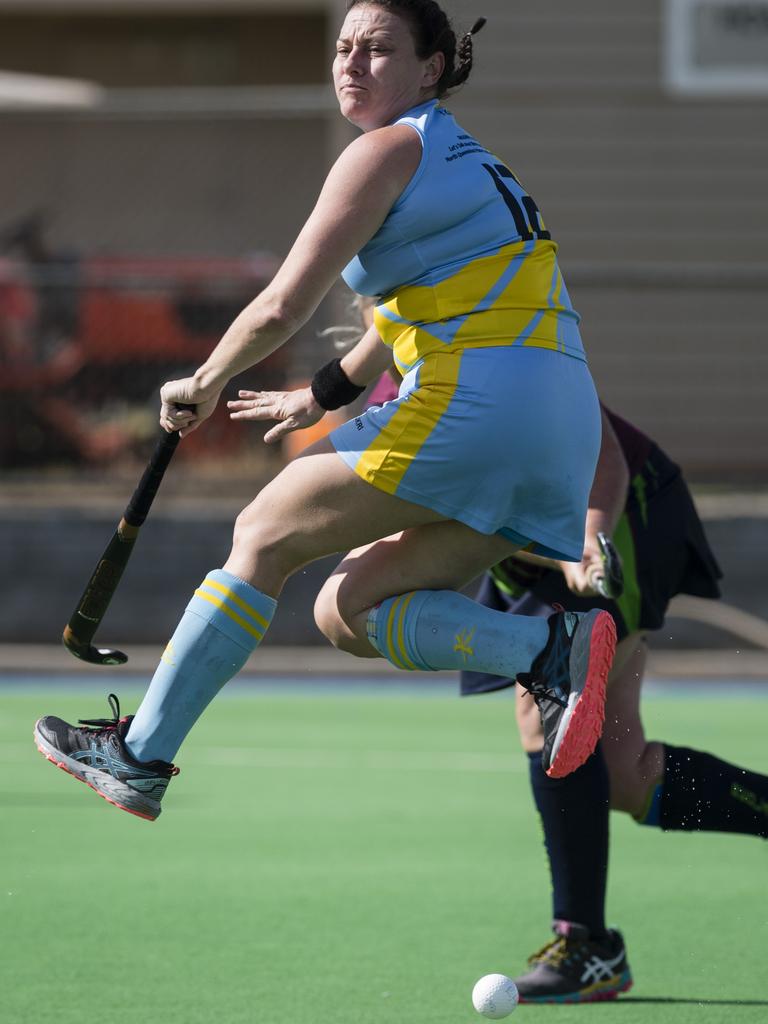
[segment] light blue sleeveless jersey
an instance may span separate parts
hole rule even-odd
[[[410,125],[420,136],[423,148],[421,163],[379,230],[343,271],[344,281],[357,293],[383,297],[376,309],[376,324],[385,343],[392,345],[399,368],[405,371],[428,352],[443,345],[522,345],[553,349],[584,359],[578,328],[579,315],[574,311],[557,264],[556,247],[532,199],[506,166],[459,126],[450,112],[431,100],[405,113],[394,123]]]

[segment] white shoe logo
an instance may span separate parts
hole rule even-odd
[[[622,950],[616,957],[608,960],[604,960],[596,955],[592,957],[586,962],[584,970],[581,977],[583,983],[595,982],[610,979],[614,973],[614,969],[621,961],[624,955]]]

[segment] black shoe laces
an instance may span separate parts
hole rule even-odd
[[[91,720],[78,719],[78,725],[83,726],[95,733],[102,732],[112,732],[117,729],[120,722],[120,707],[118,697],[114,694],[108,694],[108,701],[113,714],[113,719],[89,719]],[[170,763],[170,775],[173,776],[180,774],[180,768]],[[165,762],[157,762],[159,764]],[[151,764],[156,762],[149,762]]]
[[[571,940],[564,936],[557,936],[529,958],[528,963],[532,966],[539,964],[544,964],[556,969],[560,967],[566,967],[577,960],[579,953],[583,951],[586,945],[585,941]]]
[[[556,968],[566,957],[567,953],[567,949],[565,940],[561,935],[547,943],[539,950],[528,958],[528,963],[532,966],[541,963],[549,963]]]
[[[118,697],[114,694],[108,694],[108,701],[113,714],[113,719],[94,719],[88,720],[78,719],[78,724],[97,731],[115,730],[120,720],[120,707]]]
[[[561,697],[541,680],[534,678],[529,673],[522,673],[517,676],[517,680],[533,697],[538,706],[542,701],[549,701],[567,709],[568,701]]]
[[[533,697],[538,707],[543,700],[554,703],[564,708],[568,706],[567,701],[556,693],[552,688],[547,686],[540,678],[536,678],[532,673],[519,673],[516,679]],[[564,612],[564,607],[555,602],[552,606],[554,612]],[[542,654],[547,652],[552,642],[552,632]],[[537,658],[533,665],[535,666],[539,659]]]

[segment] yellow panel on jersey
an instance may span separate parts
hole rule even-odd
[[[584,356],[578,329],[578,316],[572,309],[556,259],[557,246],[549,240],[511,243],[492,255],[477,258],[459,267],[455,273],[431,284],[406,286],[385,297],[375,308],[375,323],[383,341],[392,348],[399,368],[406,371],[427,354],[449,346],[474,347],[521,345],[562,351],[583,360]]]
[[[434,429],[454,396],[461,366],[461,350],[448,350],[432,358],[422,369],[418,386],[409,394],[407,403],[403,404],[380,431],[372,444],[362,452],[354,467],[359,476],[386,492],[394,494],[407,470],[412,466],[415,457]]]

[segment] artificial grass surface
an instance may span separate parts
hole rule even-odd
[[[475,979],[488,972],[520,973],[526,957],[549,938],[549,881],[510,703],[503,695],[462,701],[450,695],[258,693],[234,686],[213,704],[186,743],[159,822],[148,823],[118,811],[37,755],[30,736],[35,717],[49,712],[70,720],[109,714],[100,694],[90,687],[77,697],[65,681],[61,690],[0,692],[0,802],[2,817],[0,938],[3,1024],[25,1024],[46,1019],[65,1024],[107,1020],[110,1024],[469,1024],[480,1020],[468,999]],[[765,843],[750,837],[659,833],[614,814],[608,921],[624,929],[636,987],[616,1004],[518,1008],[513,1019],[562,1024],[593,1017],[607,1024],[768,1021],[768,866]],[[660,696],[646,702],[648,734],[714,752],[768,773],[765,727],[768,700],[723,696],[697,698]],[[124,706],[132,710],[139,692],[122,691]]]

